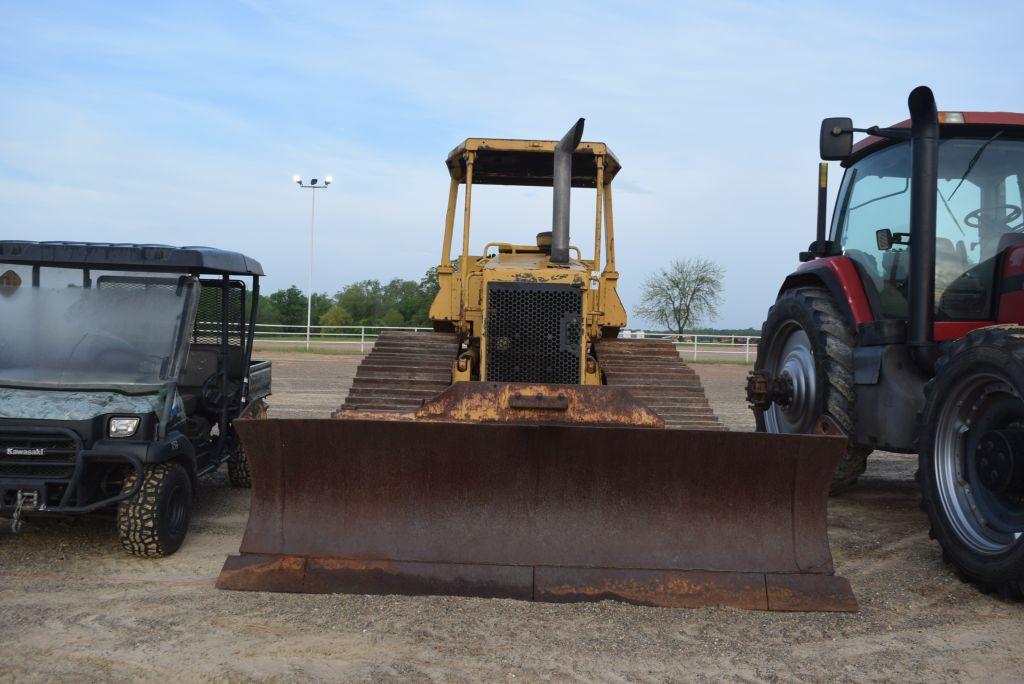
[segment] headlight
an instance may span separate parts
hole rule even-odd
[[[108,433],[110,437],[120,438],[129,437],[135,434],[138,428],[140,421],[140,417],[116,417],[110,419]]]

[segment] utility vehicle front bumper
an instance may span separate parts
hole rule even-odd
[[[30,425],[1,425],[0,430],[0,512],[10,513],[20,508],[22,512],[73,514],[87,513],[115,504],[136,494],[141,486],[147,444],[128,443],[112,446],[106,441],[99,442],[89,449],[85,448],[79,435],[67,428]],[[135,485],[128,491],[121,491],[113,495],[101,493],[97,474],[104,464],[121,464],[129,466],[136,472]]]

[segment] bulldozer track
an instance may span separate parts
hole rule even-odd
[[[683,361],[673,343],[668,340],[640,339],[601,339],[594,343],[595,354],[604,373],[606,385],[625,388],[659,415],[670,429],[726,430],[710,406],[696,372]]]
[[[342,408],[381,411],[408,411],[418,408],[424,400],[431,398],[452,384],[451,365],[459,352],[459,340],[455,333],[384,331],[361,363]],[[594,349],[604,372],[606,384],[624,388],[651,408],[664,420],[667,428],[725,430],[711,408],[696,372],[683,361],[669,340],[597,340]]]
[[[457,334],[442,332],[384,331],[377,339],[371,351],[360,364],[342,409],[353,409],[409,411],[418,408],[425,399],[431,398],[452,384],[452,364],[457,356],[460,344]]]

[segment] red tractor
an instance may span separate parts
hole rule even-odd
[[[853,484],[864,470],[868,454],[875,449],[918,454],[918,481],[933,536],[961,577],[1011,598],[1024,594],[1024,194],[1024,114],[938,111],[930,88],[918,87],[909,96],[910,119],[890,128],[854,128],[849,118],[824,119],[821,131],[821,159],[841,161],[845,170],[827,237],[825,218],[827,163],[820,164],[817,239],[800,257],[801,265],[786,278],[764,324],[756,365],[748,381],[748,397],[760,431],[795,434],[838,428],[849,436],[847,454],[833,477],[833,492]],[[854,145],[853,132],[868,134]]]

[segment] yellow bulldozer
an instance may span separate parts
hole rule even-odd
[[[622,166],[604,143],[582,142],[583,118],[558,141],[468,138],[446,157],[451,181],[438,275],[439,291],[430,310],[434,332],[383,332],[360,365],[345,403],[327,420],[250,419],[235,422],[251,464],[253,486],[250,516],[239,554],[229,556],[217,582],[222,589],[297,592],[438,594],[562,601],[615,599],[646,605],[693,607],[715,605],[777,610],[856,610],[849,583],[834,575],[825,522],[828,483],[846,445],[826,418],[815,436],[727,432],[712,412],[697,376],[668,340],[617,338],[627,316],[617,292],[611,186]],[[471,253],[470,224],[474,184],[553,187],[553,225],[528,246],[493,241]],[[570,189],[592,188],[596,193],[592,259],[570,244]],[[461,255],[452,259],[459,189],[464,188]]]

